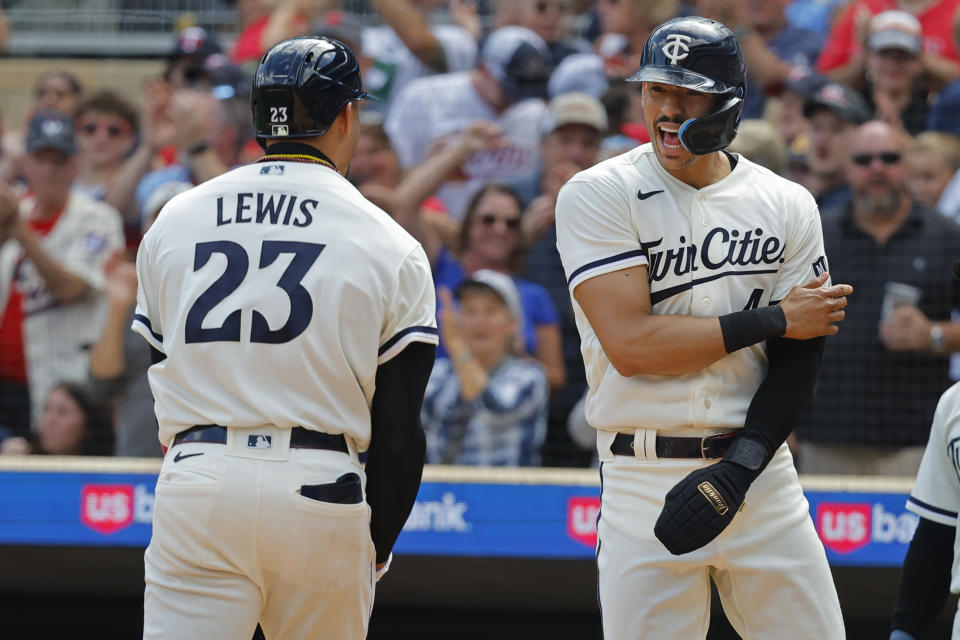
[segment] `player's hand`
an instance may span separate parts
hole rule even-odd
[[[840,330],[835,323],[844,321],[847,296],[853,293],[853,287],[846,284],[837,284],[830,286],[824,286],[829,277],[829,273],[824,273],[801,286],[794,287],[780,303],[787,321],[787,329],[783,336],[787,338],[799,340],[809,339],[827,335],[835,335]]]
[[[663,509],[654,527],[655,535],[673,555],[680,555],[699,549],[713,540],[728,526],[743,502],[747,489],[759,473],[734,462],[723,460],[692,472],[679,482],[667,493]]]
[[[893,351],[929,351],[933,348],[930,333],[932,322],[918,309],[911,305],[901,305],[894,308],[887,321],[880,324],[879,329],[879,335],[886,348]]]

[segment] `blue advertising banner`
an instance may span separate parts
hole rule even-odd
[[[399,554],[460,556],[592,559],[596,542],[596,520],[600,504],[600,487],[571,484],[425,481],[395,550]],[[0,544],[146,547],[150,536],[156,474],[23,471],[0,471]],[[812,517],[833,566],[900,566],[919,517],[905,510],[905,492],[880,493],[839,490],[806,490]]]

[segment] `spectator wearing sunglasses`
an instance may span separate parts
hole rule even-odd
[[[72,187],[98,200],[103,200],[120,210],[122,205],[112,193],[115,177],[126,159],[136,147],[139,128],[137,110],[133,105],[113,91],[101,90],[81,101],[75,112],[76,120],[78,163],[78,176]],[[126,219],[135,211],[121,211]]]
[[[556,310],[547,291],[539,284],[517,277],[521,269],[525,248],[521,231],[522,208],[519,198],[514,190],[502,184],[490,183],[475,194],[470,201],[452,249],[434,243],[428,255],[432,262],[435,286],[455,291],[463,280],[479,270],[488,269],[510,276],[519,293],[523,315],[520,334],[520,350],[535,357],[542,365],[552,388],[560,389],[565,381],[565,373],[560,326]],[[446,347],[442,339],[437,353],[438,357],[447,357]]]
[[[910,196],[904,159],[909,137],[888,123],[874,120],[859,127],[851,138],[846,175],[852,189],[852,201],[845,207],[823,212],[822,226],[831,277],[854,285],[856,301],[848,307],[843,329],[828,341],[813,409],[798,428],[800,470],[805,473],[836,473],[914,475],[918,468],[939,394],[950,386],[949,355],[960,350],[960,324],[950,321],[951,311],[960,307],[960,282],[948,275],[960,251],[960,226]]]

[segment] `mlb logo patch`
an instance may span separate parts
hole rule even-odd
[[[260,171],[260,175],[284,175],[285,166],[278,164],[274,164],[261,167]]]
[[[248,435],[248,448],[265,449],[272,447],[272,436],[260,434]]]
[[[282,125],[274,124],[271,128],[273,138],[274,137],[284,137],[289,135],[289,129],[288,125]]]

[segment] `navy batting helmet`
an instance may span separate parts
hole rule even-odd
[[[656,27],[645,42],[640,65],[635,75],[627,79],[632,82],[654,82],[678,86],[720,96],[717,110],[705,116],[684,122],[679,131],[680,142],[692,153],[702,155],[727,147],[735,136],[739,124],[746,84],[746,71],[742,53],[733,32],[721,23],[707,18],[691,16],[672,19]]]
[[[265,53],[254,76],[251,99],[254,126],[257,139],[263,146],[265,138],[306,138],[324,134],[347,103],[355,100],[376,99],[362,90],[359,66],[356,58],[349,48],[337,40],[321,37],[297,37],[280,42]]]

